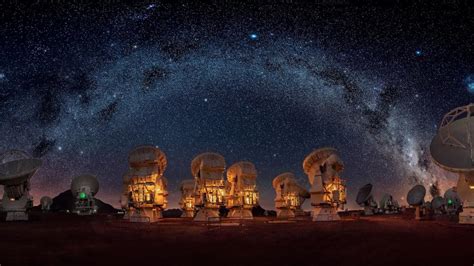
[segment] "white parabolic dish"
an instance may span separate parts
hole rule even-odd
[[[15,185],[20,184],[35,174],[35,173],[43,163],[40,159],[20,159],[1,164],[0,167],[0,184],[3,185],[11,186]]]
[[[474,105],[472,104],[466,106],[460,107],[453,110],[446,114],[442,121],[438,132],[431,142],[430,149],[431,155],[436,164],[449,171],[458,173],[474,171],[474,163],[473,161],[474,155],[472,142],[474,138],[474,119],[471,115],[474,110]]]

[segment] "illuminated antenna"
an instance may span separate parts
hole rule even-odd
[[[337,212],[338,209],[343,209],[346,202],[346,188],[345,181],[340,177],[340,173],[344,170],[344,165],[338,154],[336,149],[327,147],[315,150],[306,157],[303,163],[303,169],[306,174],[311,185],[311,200],[312,210],[311,215],[313,221],[326,221],[339,220],[340,218]]]
[[[450,172],[457,173],[459,176],[457,187],[457,193],[462,200],[463,210],[459,215],[459,223],[474,224],[474,146],[472,142],[472,138],[474,131],[473,127],[474,123],[472,114],[474,110],[474,104],[470,104],[465,106],[459,107],[452,110],[445,115],[442,120],[438,132],[434,137],[430,146],[431,157],[436,164],[442,168]]]
[[[223,176],[226,166],[224,157],[221,154],[208,152],[200,154],[193,159],[191,163],[191,171],[196,183],[195,205],[198,210],[194,218],[194,221],[207,221],[220,219],[219,212],[219,208],[225,205],[225,186]]]
[[[304,213],[301,207],[305,200],[310,197],[308,191],[302,186],[297,183],[296,178],[292,172],[286,172],[279,175],[273,179],[272,184],[276,194],[275,200],[275,207],[277,211],[277,219],[288,219],[293,218],[304,215]]]
[[[228,215],[229,218],[238,219],[253,219],[252,208],[258,205],[258,200],[259,196],[256,183],[257,172],[255,166],[250,162],[239,162],[232,165],[227,171],[228,190],[227,207],[230,211]]]
[[[128,217],[131,222],[156,222],[162,218],[162,213],[167,206],[167,198],[168,194],[167,187],[167,180],[163,175],[167,165],[167,159],[165,153],[155,146],[149,145],[135,147],[130,153],[128,158],[129,168],[128,172],[124,177],[123,185],[127,187],[124,189],[123,196],[128,195],[123,201],[129,203],[124,207],[128,208]]]

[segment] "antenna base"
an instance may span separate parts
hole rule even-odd
[[[462,224],[474,224],[474,206],[472,207],[463,207],[463,212],[459,213],[459,223]]]
[[[240,207],[236,207],[231,209],[228,215],[228,218],[233,219],[242,219],[251,220],[253,219],[253,215],[251,210],[249,209],[241,209]]]
[[[28,214],[27,212],[15,211],[10,211],[12,212],[7,212],[6,221],[27,221],[28,219]]]
[[[129,216],[130,218],[130,222],[135,222],[148,223],[155,222],[159,221],[162,217],[162,210],[158,208],[141,208],[143,209],[138,209],[130,210]]]
[[[295,214],[294,211],[288,208],[280,208],[282,209],[277,209],[277,219],[286,220],[286,219],[295,218]]]
[[[340,220],[340,216],[338,215],[336,207],[330,206],[321,205],[319,206],[314,206],[311,212],[312,221],[314,222],[329,221],[335,221]]]
[[[194,211],[192,210],[183,210],[182,213],[181,218],[193,218],[194,216]]]
[[[219,212],[220,211],[216,208],[208,208],[204,207],[199,210],[194,218],[193,222],[194,221],[199,222],[206,222],[220,219]]]

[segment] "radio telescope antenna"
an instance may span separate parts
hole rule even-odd
[[[92,175],[82,175],[76,177],[72,180],[71,187],[71,191],[73,195],[75,202],[75,206],[73,212],[79,215],[91,215],[97,213],[98,207],[96,206],[94,197],[99,189],[99,183],[96,177]]]
[[[398,202],[394,199],[392,195],[387,193],[383,195],[381,201],[380,199],[380,204],[379,206],[381,211],[386,214],[391,214],[398,213],[399,209],[399,207]]]
[[[424,198],[426,194],[426,190],[424,186],[420,185],[416,185],[408,192],[407,196],[407,200],[408,204],[415,207],[415,217],[416,221],[421,219],[420,212],[421,205],[425,204],[424,203]]]
[[[128,216],[131,222],[156,222],[162,218],[162,212],[167,206],[167,198],[168,194],[167,187],[167,180],[163,175],[167,165],[167,159],[165,153],[155,146],[149,145],[143,145],[135,148],[130,152],[128,157],[129,169],[124,182],[128,189]]]
[[[50,210],[51,204],[52,206],[53,201],[50,197],[46,196],[43,196],[40,200],[40,202],[41,208],[43,212],[49,212]]]
[[[445,200],[443,197],[439,196],[435,196],[432,200],[431,202],[431,206],[434,212],[434,214],[439,215],[444,213],[445,211]]]
[[[219,219],[219,208],[225,205],[225,186],[223,176],[226,166],[224,157],[217,153],[208,152],[200,154],[193,159],[191,163],[191,171],[196,183],[196,195],[195,202],[196,206],[200,208],[194,217],[194,221],[204,221],[206,222],[210,220]]]
[[[254,164],[250,162],[242,161],[234,164],[228,168],[227,173],[228,189],[227,208],[231,210],[228,215],[229,218],[238,219],[253,219],[252,210],[253,207],[257,206],[259,196],[256,183],[257,171]]]
[[[444,195],[446,210],[447,214],[452,215],[456,215],[461,207],[461,200],[457,192],[457,187],[455,187],[448,189],[444,194]]]
[[[303,162],[303,171],[307,174],[311,187],[311,200],[312,210],[311,215],[313,221],[324,221],[339,220],[340,218],[337,212],[338,208],[343,209],[343,207],[346,202],[346,188],[345,181],[340,177],[340,173],[344,170],[344,165],[338,154],[336,149],[327,147],[315,150],[307,156]]]
[[[39,159],[35,159],[31,158],[24,152],[16,150],[12,150],[0,155],[0,185],[4,185],[4,192],[2,202],[2,208],[4,212],[7,212],[6,221],[24,220],[28,220],[28,209],[32,207],[32,198],[29,193],[30,189],[30,179],[42,165],[42,161]]]
[[[296,178],[294,174],[290,172],[286,172],[279,175],[273,179],[272,184],[275,190],[276,194],[275,200],[275,205],[277,212],[277,219],[284,219],[295,218],[296,216],[300,216],[304,214],[303,210],[301,209],[301,205],[304,203],[305,199],[310,197],[308,191],[303,187],[297,183]]]
[[[364,215],[373,215],[375,210],[377,209],[377,204],[373,197],[372,192],[372,188],[373,188],[372,184],[369,183],[360,188],[357,195],[356,199],[356,203],[361,206],[364,207]]]
[[[430,148],[431,155],[435,163],[442,168],[448,171],[459,175],[458,183],[457,187],[459,196],[462,200],[463,210],[459,215],[459,223],[474,224],[474,146],[473,142],[474,126],[474,119],[473,115],[474,109],[474,104],[470,104],[465,106],[459,107],[452,110],[445,115],[442,120],[438,131],[431,143]]]

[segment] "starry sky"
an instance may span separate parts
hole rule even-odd
[[[344,177],[348,184],[349,207],[356,207],[354,201],[358,188],[369,182],[373,183],[376,197],[386,192],[392,194],[403,203],[407,190],[417,182],[427,185],[437,180],[443,191],[456,183],[456,178],[432,164],[429,155],[429,144],[444,113],[474,100],[473,7],[462,1],[445,1],[437,6],[419,1],[401,1],[372,5],[344,0],[329,0],[305,4],[295,1],[215,1],[208,3],[177,1],[136,1],[132,5],[110,0],[104,4],[82,1],[41,1],[27,5],[8,0],[0,4],[0,151],[20,149],[43,160],[43,166],[32,179],[32,193],[37,204],[42,195],[54,196],[69,188],[73,176],[86,173],[97,175],[101,186],[98,197],[115,206],[119,205],[122,175],[127,171],[127,153],[138,144],[154,144],[167,154],[168,167],[164,175],[169,179],[170,207],[176,207],[179,196],[178,185],[182,180],[191,178],[190,161],[200,152],[213,151],[224,155],[228,166],[240,160],[249,160],[257,166],[262,207],[272,209],[274,194],[270,181],[280,173],[290,171],[296,174],[300,182],[310,188],[302,167],[302,161],[313,149],[328,146],[337,148],[345,164]]]

